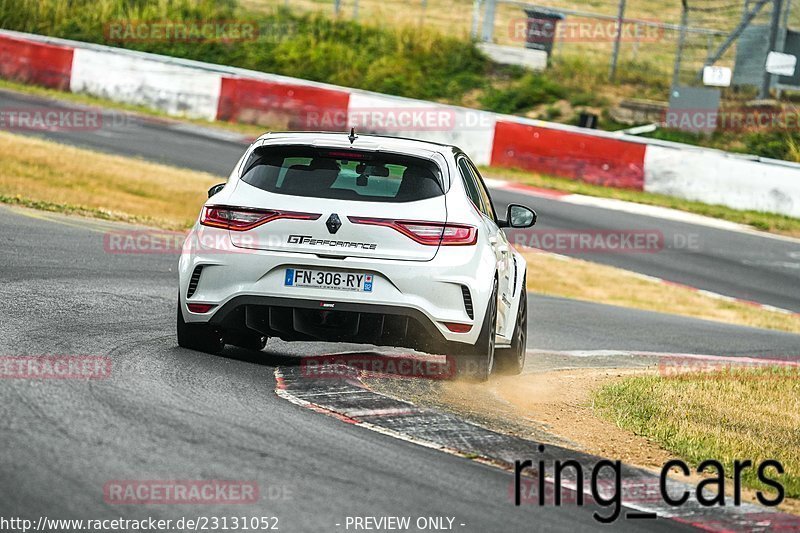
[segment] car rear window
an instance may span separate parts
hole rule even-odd
[[[443,195],[441,175],[438,166],[431,161],[411,156],[378,152],[364,152],[351,150],[317,149],[302,147],[270,147],[257,149],[250,158],[241,179],[246,183],[272,193],[309,197],[378,202],[411,202]]]

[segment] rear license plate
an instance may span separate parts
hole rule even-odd
[[[327,271],[311,269],[301,269],[287,268],[285,274],[285,280],[284,285],[288,287],[308,287],[349,291],[358,292],[372,292],[373,288],[373,275],[365,273],[341,272]]]

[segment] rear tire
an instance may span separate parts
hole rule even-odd
[[[177,312],[177,324],[176,328],[178,345],[182,347],[207,353],[215,354],[221,352],[224,347],[224,342],[221,332],[215,328],[211,327],[206,324],[187,324],[184,320],[181,310],[179,298]]]
[[[495,358],[495,342],[497,311],[497,299],[498,287],[495,279],[493,290],[490,298],[479,338],[475,345],[469,346],[465,349],[460,345],[453,343],[453,348],[462,350],[460,354],[447,356],[448,363],[454,371],[457,378],[477,382],[486,382],[493,370]]]
[[[522,292],[511,347],[498,349],[496,351],[496,361],[498,373],[509,375],[519,375],[524,368],[527,350],[527,303],[526,280],[523,276]]]

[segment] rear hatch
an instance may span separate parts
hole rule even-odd
[[[266,146],[256,150],[244,168],[242,178],[228,201],[230,206],[249,207],[250,211],[215,214],[229,219],[229,234],[233,245],[239,248],[309,253],[321,256],[427,261],[433,259],[443,238],[458,238],[458,229],[445,228],[447,212],[440,168],[433,161],[418,157],[383,152],[304,146]],[[469,237],[462,231],[461,238]]]

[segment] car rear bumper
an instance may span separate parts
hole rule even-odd
[[[201,247],[200,242],[190,243],[192,253],[182,253],[179,266],[182,312],[186,323],[211,323],[226,327],[250,323],[249,328],[257,329],[266,335],[292,340],[326,340],[414,347],[424,343],[420,339],[436,344],[446,341],[474,344],[477,339],[490,293],[495,264],[492,257],[481,257],[478,247],[452,247],[440,249],[432,261],[410,261],[363,258],[333,259],[305,253],[250,250],[223,251]],[[286,268],[307,268],[348,272],[374,273],[373,291],[368,293],[284,286]],[[203,303],[215,306],[207,313],[191,313],[186,303]],[[456,333],[449,330],[445,323],[473,325],[469,332]],[[191,296],[187,294],[193,274],[199,265],[202,269]],[[221,242],[221,239],[204,239],[205,242]],[[404,334],[413,340],[401,343]],[[336,327],[324,327],[327,320]],[[196,231],[187,240],[196,239]]]
[[[318,301],[292,298],[248,295],[242,295],[233,298],[215,312],[209,322],[223,329],[250,329],[267,336],[280,338],[289,341],[327,341],[361,343],[389,346],[400,346],[430,352],[439,352],[446,348],[446,340],[433,322],[420,310],[397,306],[344,302],[333,300]]]

